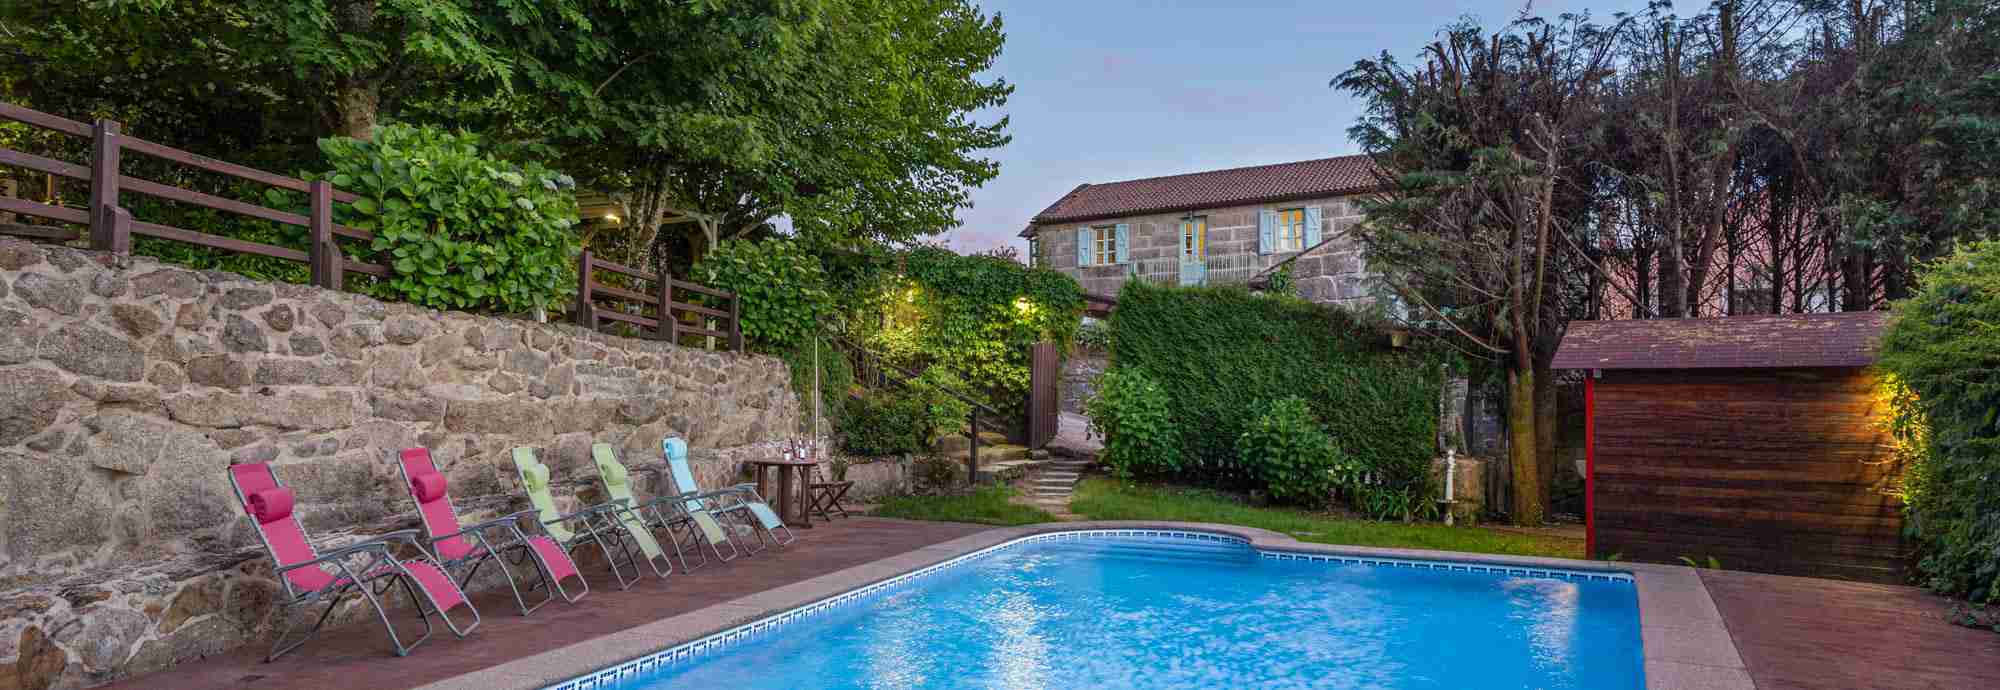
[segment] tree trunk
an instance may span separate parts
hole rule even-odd
[[[378,121],[379,91],[375,85],[360,79],[346,79],[337,87],[335,104],[338,120],[337,135],[366,140],[372,138],[372,130]]]
[[[1535,416],[1535,378],[1533,370],[1510,369],[1508,375],[1509,397],[1508,418],[1510,463],[1513,484],[1511,514],[1514,524],[1524,526],[1540,526],[1544,521],[1545,504],[1542,498],[1541,476],[1536,461],[1538,453]]]
[[[1663,134],[1665,211],[1660,226],[1660,236],[1664,242],[1660,256],[1658,300],[1660,316],[1666,318],[1685,317],[1687,302],[1685,240],[1683,231],[1682,194],[1680,157],[1681,147],[1678,112],[1681,69],[1681,39],[1675,37],[1671,23],[1663,23],[1660,30],[1661,61],[1664,78],[1663,110],[1665,129]]]
[[[1538,480],[1538,503],[1545,508],[1552,505],[1552,489],[1559,466],[1557,442],[1559,438],[1557,404],[1557,385],[1546,360],[1539,358],[1533,370],[1534,388],[1534,420],[1537,467],[1539,471]]]
[[[335,87],[334,106],[337,119],[336,134],[363,140],[371,138],[373,128],[377,122],[380,103],[380,85],[369,75],[355,73],[340,76]],[[340,33],[348,35],[367,35],[375,28],[377,0],[348,0],[337,4],[333,11],[333,19]]]

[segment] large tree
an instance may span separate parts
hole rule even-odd
[[[979,78],[997,56],[1004,40],[1000,22],[964,0],[795,0],[765,3],[728,3],[705,9],[679,4],[633,4],[599,18],[608,50],[566,70],[604,76],[586,88],[555,92],[557,113],[589,113],[588,128],[568,121],[549,123],[590,177],[620,190],[632,209],[628,260],[686,265],[706,246],[759,231],[784,216],[797,232],[839,239],[903,241],[949,229],[973,189],[998,173],[984,152],[1007,143],[1005,118],[979,123],[974,113],[1003,104],[1013,88],[1002,80]],[[661,220],[676,215],[692,222],[661,228]]]
[[[138,106],[196,113],[230,109],[255,110],[246,123],[287,127],[286,138],[308,140],[331,133],[364,138],[383,117],[421,112],[441,119],[547,77],[539,58],[551,51],[590,52],[595,44],[583,0],[515,0],[501,4],[476,0],[128,0],[121,2],[21,1],[0,9],[10,45],[3,55],[10,71],[37,76],[14,87],[34,102]]]
[[[1509,393],[1507,409],[1514,500],[1509,515],[1518,524],[1541,524],[1547,507],[1549,470],[1553,470],[1554,400],[1548,365],[1562,329],[1580,305],[1564,277],[1583,275],[1577,238],[1598,208],[1599,171],[1594,166],[1605,114],[1599,99],[1617,32],[1572,16],[1554,23],[1526,19],[1490,35],[1474,25],[1458,25],[1426,49],[1422,65],[1407,69],[1390,55],[1357,63],[1336,82],[1368,103],[1367,115],[1349,132],[1376,161],[1389,193],[1368,208],[1369,219],[1354,230],[1387,286],[1415,311],[1413,318],[1447,333],[1471,354],[1494,360],[1505,373]]]

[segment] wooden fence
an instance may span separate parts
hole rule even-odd
[[[100,120],[87,124],[0,101],[0,119],[90,140],[89,164],[81,165],[0,147],[0,164],[86,182],[90,185],[87,207],[80,209],[0,195],[0,212],[86,226],[91,248],[129,255],[132,235],[161,238],[224,250],[309,264],[312,285],[340,290],[347,272],[386,278],[392,274],[387,265],[348,259],[337,239],[372,240],[373,233],[332,222],[333,203],[354,203],[360,196],[336,189],[326,181],[311,182],[238,165],[123,134],[119,122]],[[708,336],[726,341],[730,350],[742,351],[739,298],[730,292],[652,274],[598,258],[586,250],[581,256],[574,322],[595,329],[607,322],[626,322],[657,338],[678,344],[682,335]],[[306,250],[259,243],[134,219],[118,200],[122,193],[140,194],[309,229]],[[162,184],[121,173],[120,164],[126,152],[151,156],[206,171],[309,195],[308,212],[304,215]],[[4,224],[0,233],[64,242],[85,238],[83,234],[56,225]],[[597,270],[611,271],[656,287],[650,294],[601,283],[593,278]],[[675,300],[676,291],[705,295],[727,303],[728,310]],[[598,299],[623,303],[607,309],[596,306]],[[681,315],[692,315],[695,322],[711,328],[681,322]]]
[[[670,275],[658,275],[596,257],[587,249],[579,256],[577,298],[571,314],[576,324],[596,331],[610,323],[625,323],[652,337],[678,345],[683,335],[705,336],[727,341],[729,350],[742,352],[743,342],[740,326],[741,300],[735,293],[675,279]],[[608,271],[652,286],[650,293],[601,283],[596,276],[599,271]],[[676,295],[690,292],[716,298],[729,304],[727,310],[676,300]],[[705,328],[683,322],[683,316],[691,316],[698,323],[713,324],[716,328]],[[599,299],[613,303],[608,307],[598,305]]]
[[[90,140],[89,165],[80,165],[0,147],[0,164],[90,183],[87,208],[77,209],[0,196],[0,211],[89,227],[88,236],[91,248],[128,255],[133,234],[309,264],[312,284],[339,290],[347,271],[386,278],[390,268],[380,264],[347,260],[336,238],[371,240],[371,232],[332,223],[332,204],[354,202],[359,196],[338,190],[326,181],[311,182],[237,165],[123,134],[119,122],[102,119],[88,124],[0,102],[0,118]],[[308,248],[303,251],[137,220],[119,203],[120,194],[130,192],[309,229]],[[121,161],[127,152],[151,156],[217,174],[309,194],[308,214],[303,215],[162,184],[120,173]],[[59,229],[36,226],[19,233],[61,241],[79,239],[79,235]]]

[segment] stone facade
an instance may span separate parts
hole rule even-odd
[[[591,499],[596,482],[587,451],[593,441],[614,443],[634,467],[658,462],[661,437],[686,436],[699,480],[709,487],[737,480],[743,459],[777,455],[780,441],[799,429],[800,408],[782,361],[595,334],[575,327],[434,311],[306,286],[263,283],[224,273],[189,271],[136,257],[119,263],[104,254],[0,238],[0,689],[70,687],[99,683],[269,638],[276,581],[226,481],[226,466],[267,461],[297,493],[306,528],[324,544],[415,525],[414,511],[392,462],[395,450],[420,445],[431,449],[467,519],[521,509],[508,449],[538,446],[570,502]]]
[[[1314,302],[1357,308],[1371,302],[1360,244],[1346,232],[1363,218],[1355,196],[1341,196],[1283,202],[1035,225],[1034,265],[1055,269],[1076,278],[1087,293],[1115,297],[1123,283],[1133,276],[1168,285],[1180,283],[1181,222],[1189,216],[1207,217],[1206,284],[1245,284],[1258,274],[1300,252],[1258,253],[1258,215],[1260,211],[1320,207],[1322,245],[1311,247],[1292,264],[1300,295]],[[1077,262],[1078,228],[1129,224],[1128,263],[1078,267]]]

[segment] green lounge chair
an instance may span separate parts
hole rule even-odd
[[[673,503],[658,498],[647,502],[638,502],[632,491],[630,473],[617,457],[611,444],[599,442],[592,445],[591,450],[593,460],[609,503],[623,507],[615,513],[619,525],[647,556],[649,564],[656,559],[667,562],[670,572],[671,560],[666,557],[652,530],[658,528],[667,530],[675,551],[681,558],[684,568],[690,571],[699,566],[691,566],[678,538],[673,533],[666,515],[661,512],[662,507],[673,511]]]
[[[617,519],[611,515],[620,510],[620,506],[609,503],[596,504],[564,515],[559,511],[549,490],[549,467],[539,462],[532,448],[515,447],[512,453],[518,476],[533,508],[537,511],[537,520],[545,533],[571,554],[583,546],[594,544],[600,549],[622,589],[627,589],[641,578],[636,565],[637,557],[618,535]],[[622,565],[634,565],[634,576],[627,578],[623,573]]]

